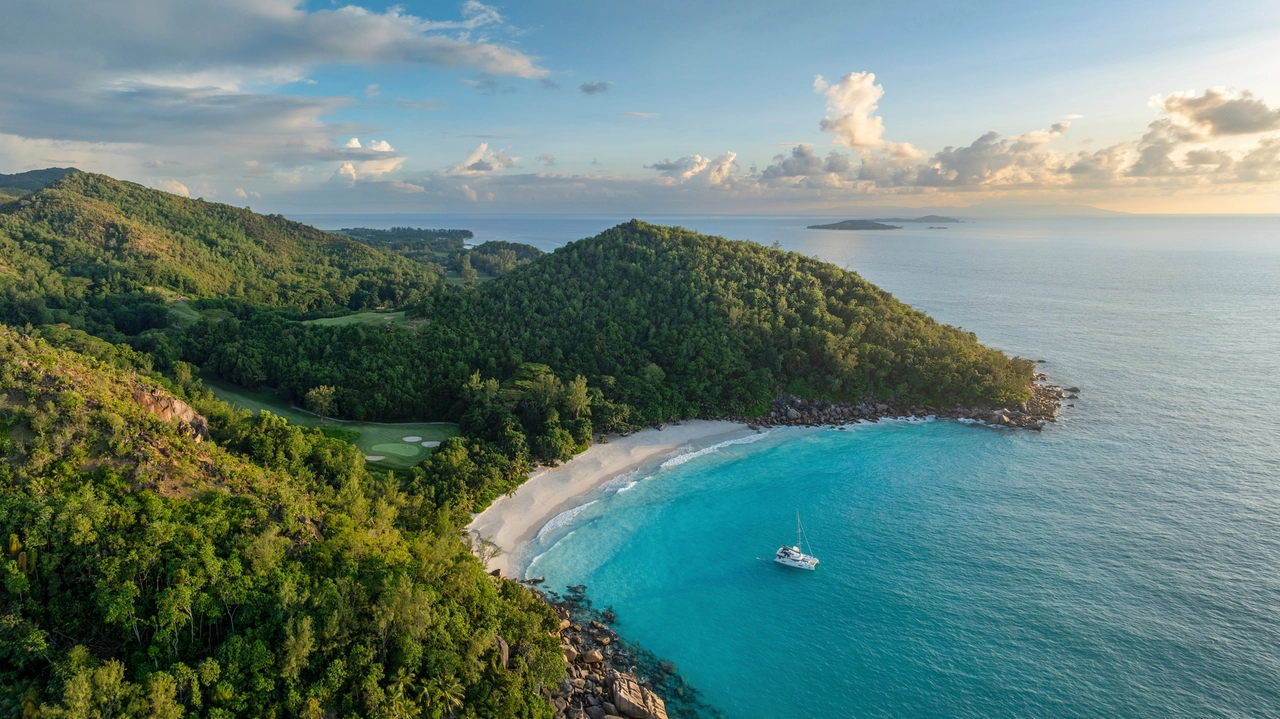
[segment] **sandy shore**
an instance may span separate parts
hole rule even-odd
[[[575,499],[594,490],[610,480],[634,469],[648,460],[669,454],[694,443],[703,444],[714,438],[748,429],[746,425],[732,422],[697,420],[669,426],[664,430],[646,429],[627,437],[611,437],[608,444],[596,444],[564,465],[537,471],[511,495],[499,498],[483,512],[474,516],[467,528],[471,535],[491,540],[503,552],[488,563],[489,569],[500,569],[505,576],[511,573],[510,561],[517,548],[534,537],[548,521],[576,504]]]

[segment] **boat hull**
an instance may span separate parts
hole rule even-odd
[[[802,554],[788,553],[781,551],[775,557],[775,562],[789,567],[813,571],[819,562],[817,558]]]

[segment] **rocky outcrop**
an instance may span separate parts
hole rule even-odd
[[[1048,422],[1056,422],[1062,398],[1076,398],[1080,388],[1072,387],[1065,391],[1055,385],[1047,384],[1046,375],[1038,374],[1031,386],[1032,396],[1027,402],[995,407],[937,407],[926,405],[902,404],[871,398],[858,403],[829,402],[822,400],[806,400],[785,393],[776,398],[770,412],[762,417],[730,417],[755,429],[778,425],[803,426],[841,425],[863,421],[877,421],[885,419],[933,417],[980,422],[990,426],[1042,430]]]
[[[180,428],[198,442],[209,438],[208,424],[204,417],[195,412],[189,405],[158,388],[149,389],[140,385],[134,385],[132,394],[133,400],[150,413],[165,421],[177,420]]]
[[[664,702],[653,692],[639,684],[633,675],[616,672],[611,681],[613,703],[620,715],[634,719],[668,719]]]
[[[632,654],[614,631],[601,621],[575,618],[569,607],[577,606],[571,602],[549,602],[561,617],[558,628],[552,633],[560,638],[569,676],[558,686],[544,689],[545,696],[553,705],[556,719],[668,719],[666,703],[656,692],[652,683],[636,673],[637,657]],[[666,665],[656,671],[656,676],[668,678],[675,673],[675,667],[668,662],[661,662]],[[591,614],[612,622],[613,613]],[[692,694],[692,689],[678,688],[688,686],[680,683],[676,691]],[[538,590],[533,590],[535,594],[546,599]]]

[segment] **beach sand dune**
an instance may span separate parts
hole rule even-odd
[[[632,470],[648,460],[671,454],[692,444],[703,444],[715,438],[746,430],[746,425],[724,421],[694,420],[660,430],[650,428],[626,437],[611,437],[608,444],[597,444],[563,465],[537,471],[512,494],[495,500],[486,510],[474,516],[467,528],[471,536],[491,540],[502,553],[488,562],[488,569],[500,569],[504,575],[511,575],[510,561],[517,548],[534,537],[540,528],[557,515],[575,505],[577,499],[616,477]]]

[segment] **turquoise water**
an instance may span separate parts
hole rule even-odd
[[[644,218],[794,249],[855,269],[904,301],[1011,353],[1044,360],[1051,379],[1084,390],[1060,422],[1040,434],[992,430],[946,422],[885,424],[848,430],[786,429],[623,479],[547,529],[529,554],[540,555],[530,570],[554,588],[583,582],[597,606],[614,605],[621,633],[674,662],[729,717],[1280,717],[1280,218],[1151,218],[981,221],[942,231],[844,233],[803,230],[814,218]],[[549,248],[628,218],[469,218],[478,239],[522,239]],[[763,559],[794,537],[794,511],[801,512],[820,564],[814,573],[785,569]],[[431,217],[422,223],[439,227],[468,218]]]

